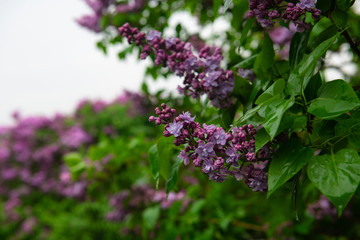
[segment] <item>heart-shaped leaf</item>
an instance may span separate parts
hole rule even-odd
[[[268,197],[276,190],[290,179],[305,166],[305,165],[312,157],[314,153],[312,149],[308,147],[304,147],[301,143],[297,138],[291,138],[289,142],[286,143],[281,146],[271,162],[269,170],[268,183],[269,190],[268,191]]]
[[[357,152],[353,149],[342,149],[335,154],[316,156],[311,159],[308,166],[308,175],[313,184],[337,207],[339,217],[356,190],[360,182],[360,158]]]
[[[360,101],[356,94],[350,85],[346,82],[342,80],[335,80],[325,84],[319,89],[318,96],[315,100],[313,100],[308,109],[308,112],[320,118],[326,119],[330,119],[334,118],[355,108],[356,107],[360,106]]]

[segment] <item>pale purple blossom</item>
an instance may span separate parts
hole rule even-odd
[[[173,137],[177,137],[181,134],[181,130],[183,126],[183,123],[182,122],[178,122],[174,120],[172,123],[169,123],[169,127],[166,130],[171,134],[175,136]]]

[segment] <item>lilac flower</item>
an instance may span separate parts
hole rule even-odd
[[[300,0],[300,2],[295,5],[302,9],[310,9],[315,8],[315,0]]]
[[[156,39],[160,38],[161,37],[161,33],[157,31],[153,30],[152,31],[151,30],[146,38],[147,40],[151,42],[155,40]]]
[[[209,88],[218,86],[218,84],[216,80],[219,78],[222,73],[220,72],[222,71],[213,71],[209,73],[208,76],[205,77],[204,80],[205,81],[204,84],[205,87],[209,87]]]
[[[201,49],[197,57],[192,51],[191,44],[183,42],[177,39],[172,38],[168,39],[163,39],[158,31],[151,31],[147,36],[136,28],[131,28],[127,22],[119,30],[120,34],[128,39],[129,43],[135,42],[136,46],[142,46],[141,58],[145,59],[152,51],[155,55],[155,65],[161,65],[164,67],[168,67],[170,71],[180,77],[184,77],[184,87],[178,87],[178,91],[183,94],[189,95],[194,98],[199,98],[202,94],[207,94],[213,106],[221,108],[229,106],[234,100],[229,96],[232,91],[234,83],[234,77],[232,71],[228,71],[219,67],[221,61],[223,57],[219,48],[206,46]]]
[[[191,73],[193,71],[191,70],[196,70],[200,68],[200,65],[196,57],[194,56],[187,58],[184,62],[184,68],[187,73]]]
[[[205,123],[203,125],[204,130],[209,131],[215,131],[217,128],[214,124],[208,125]]]
[[[177,39],[178,38],[172,37],[169,39],[165,39],[165,43],[166,49],[170,49],[172,47],[176,45]]]
[[[195,117],[191,117],[191,115],[188,111],[184,113],[179,115],[181,119],[185,120],[184,121],[184,122],[189,123],[194,122]]]
[[[227,140],[227,136],[225,132],[222,128],[217,128],[217,129],[213,135],[211,139],[211,141],[216,143],[217,144],[221,145],[225,145]]]
[[[213,148],[215,145],[216,144],[212,142],[206,143],[200,142],[197,149],[195,151],[199,156],[199,158],[205,160],[209,158],[207,157],[211,157],[215,156],[215,154]]]
[[[61,140],[63,144],[69,147],[76,148],[83,144],[88,143],[91,139],[91,138],[81,127],[77,126],[73,126],[72,128],[67,131],[61,136]]]
[[[165,129],[171,134],[175,136],[173,137],[178,137],[181,133],[180,129],[181,130],[183,126],[183,123],[182,122],[178,122],[174,120],[173,123],[170,123],[168,128]]]
[[[189,163],[189,159],[190,161],[188,154],[189,153],[187,153],[183,150],[181,150],[179,156],[178,154],[178,158],[182,159],[184,161],[184,165],[188,165]]]
[[[101,28],[99,24],[99,20],[100,20],[99,16],[95,15],[92,15],[88,14],[90,15],[85,15],[80,18],[79,18],[75,20],[79,25],[97,33],[101,32]]]
[[[233,164],[236,168],[239,164],[238,163],[238,161],[241,155],[237,153],[236,149],[234,147],[231,147],[227,148],[225,152],[228,157],[226,160],[226,162],[229,164]]]
[[[206,174],[207,174],[214,171],[217,168],[214,165],[214,163],[212,159],[208,159],[204,160],[202,171]]]

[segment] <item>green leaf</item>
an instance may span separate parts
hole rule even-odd
[[[148,153],[148,157],[150,164],[152,174],[156,183],[156,187],[158,188],[159,178],[159,155],[157,149],[157,145],[155,144],[150,148]]]
[[[337,7],[343,11],[345,12],[354,4],[355,0],[337,0],[336,3]]]
[[[300,131],[306,127],[307,121],[307,117],[303,115],[298,115],[290,112],[286,112],[283,116],[279,127],[277,135],[278,134],[281,132],[286,131],[290,133],[294,131]]]
[[[155,229],[154,228],[158,220],[160,213],[160,207],[158,206],[153,206],[155,207],[150,207],[144,210],[142,214],[143,222],[144,222],[144,226],[149,230]]]
[[[304,56],[300,63],[296,67],[290,74],[286,88],[286,92],[291,95],[297,95],[301,94],[306,87],[309,81],[312,76],[316,66],[318,59],[322,56],[338,37],[341,34],[339,33],[323,42],[318,46],[309,54]]]
[[[265,120],[263,124],[263,126],[269,134],[272,140],[276,135],[282,118],[282,117],[286,110],[290,108],[294,103],[294,97],[291,97],[291,98],[287,100],[279,98],[273,98],[275,99],[266,105],[265,114]]]
[[[255,115],[262,106],[263,105],[259,105],[249,110],[238,120],[236,122],[234,125],[235,126],[237,126],[241,124],[250,118]]]
[[[173,164],[170,175],[166,182],[166,194],[168,194],[176,185],[178,177],[178,171],[183,161],[180,159],[179,159]]]
[[[319,90],[318,94],[318,98],[314,99],[308,108],[308,112],[320,118],[327,119],[331,119],[341,115],[355,108],[356,107],[360,106],[360,101],[356,94],[350,85],[346,82],[342,80],[334,80],[323,85]]]
[[[269,190],[268,191],[268,197],[276,190],[299,172],[307,163],[313,156],[314,152],[310,147],[304,147],[300,141],[294,137],[289,141],[282,145],[280,147],[278,151],[275,155],[271,162],[269,170],[268,181]]]
[[[253,66],[258,55],[259,54],[254,54],[256,55],[253,55],[248,58],[247,58],[233,66],[233,68],[243,68],[248,69],[253,68]]]
[[[335,7],[335,9],[331,12],[331,16],[333,20],[337,27],[341,29],[345,27],[347,23],[348,15],[348,14],[340,9],[341,8]]]
[[[242,30],[241,34],[240,41],[239,45],[242,46],[246,38],[248,33],[252,26],[255,20],[255,18],[249,18],[246,22]]]
[[[305,52],[309,38],[310,33],[309,31],[305,31],[301,33],[298,33],[300,32],[295,33],[291,41],[289,53],[289,61],[291,69],[294,69],[299,63],[302,59],[305,53]]]
[[[304,93],[307,101],[310,101],[316,98],[317,96],[318,90],[321,86],[322,84],[322,80],[319,72],[318,72],[310,79],[309,83],[305,89]]]
[[[219,114],[221,118],[222,127],[225,129],[228,129],[231,124],[233,123],[235,114],[236,112],[236,105],[231,105],[230,107],[224,108],[219,110]]]
[[[230,5],[233,1],[234,0],[225,0],[224,7],[224,12],[226,12]]]
[[[356,190],[360,182],[360,158],[357,152],[353,149],[342,149],[335,154],[316,156],[311,159],[308,166],[308,175],[313,184],[337,207],[339,217]]]
[[[262,128],[256,132],[255,143],[255,151],[256,153],[266,144],[271,140],[271,138],[264,128]]]
[[[273,47],[273,43],[271,39],[268,34],[264,33],[264,38],[261,52],[260,52],[256,58],[254,65],[254,72],[258,75],[265,75],[269,73],[273,67],[274,57],[275,55]]]
[[[159,158],[159,173],[166,181],[169,177],[171,165],[171,161],[173,154],[173,142],[171,138],[160,138],[157,143],[157,150]]]
[[[255,103],[256,104],[260,104],[268,100],[274,96],[282,93],[285,87],[285,80],[283,79],[278,79],[264,92],[258,97]]]
[[[325,12],[329,10],[331,6],[332,0],[317,0],[316,4],[316,8],[321,10],[321,12]]]
[[[351,145],[352,145],[359,150],[360,148],[360,133],[354,133],[349,136],[349,141]]]
[[[64,156],[64,161],[68,167],[73,179],[77,180],[76,179],[81,175],[81,173],[85,171],[86,167],[85,163],[83,162],[82,157],[79,153],[75,152],[73,153],[69,153]]]
[[[219,10],[222,4],[222,0],[213,0],[213,17],[216,18],[218,16],[219,12]]]

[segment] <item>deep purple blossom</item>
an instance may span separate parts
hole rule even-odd
[[[133,28],[127,23],[118,29],[120,34],[127,39],[129,43],[134,43],[142,48],[140,56],[143,60],[153,52],[155,55],[155,65],[161,65],[164,67],[168,67],[170,71],[183,78],[184,87],[178,87],[178,91],[182,94],[189,95],[194,98],[199,98],[202,94],[207,94],[212,105],[219,108],[227,107],[234,101],[230,96],[233,90],[234,84],[234,79],[233,72],[220,68],[220,63],[223,58],[219,48],[206,46],[201,49],[198,54],[192,52],[191,44],[183,42],[176,38],[165,39],[161,37],[161,33],[156,31],[150,31],[148,35],[141,33],[137,28]]]
[[[255,152],[255,139],[257,128],[250,124],[246,124],[240,127],[235,127],[227,134],[223,128],[205,124],[201,125],[195,121],[188,112],[175,116],[175,109],[172,109],[164,104],[161,104],[161,109],[156,107],[155,111],[158,117],[153,116],[149,118],[149,121],[154,122],[158,125],[162,124],[166,125],[163,134],[166,137],[170,137],[174,131],[170,127],[174,128],[177,132],[174,143],[176,146],[185,145],[185,149],[181,151],[178,157],[183,160],[186,166],[192,160],[195,167],[201,167],[203,173],[209,176],[209,179],[219,183],[230,177],[234,177],[239,181],[244,178],[247,185],[255,191],[267,191],[267,170],[265,170],[269,160],[275,150],[270,143],[261,148],[257,154]],[[191,121],[187,120],[191,117]]]

